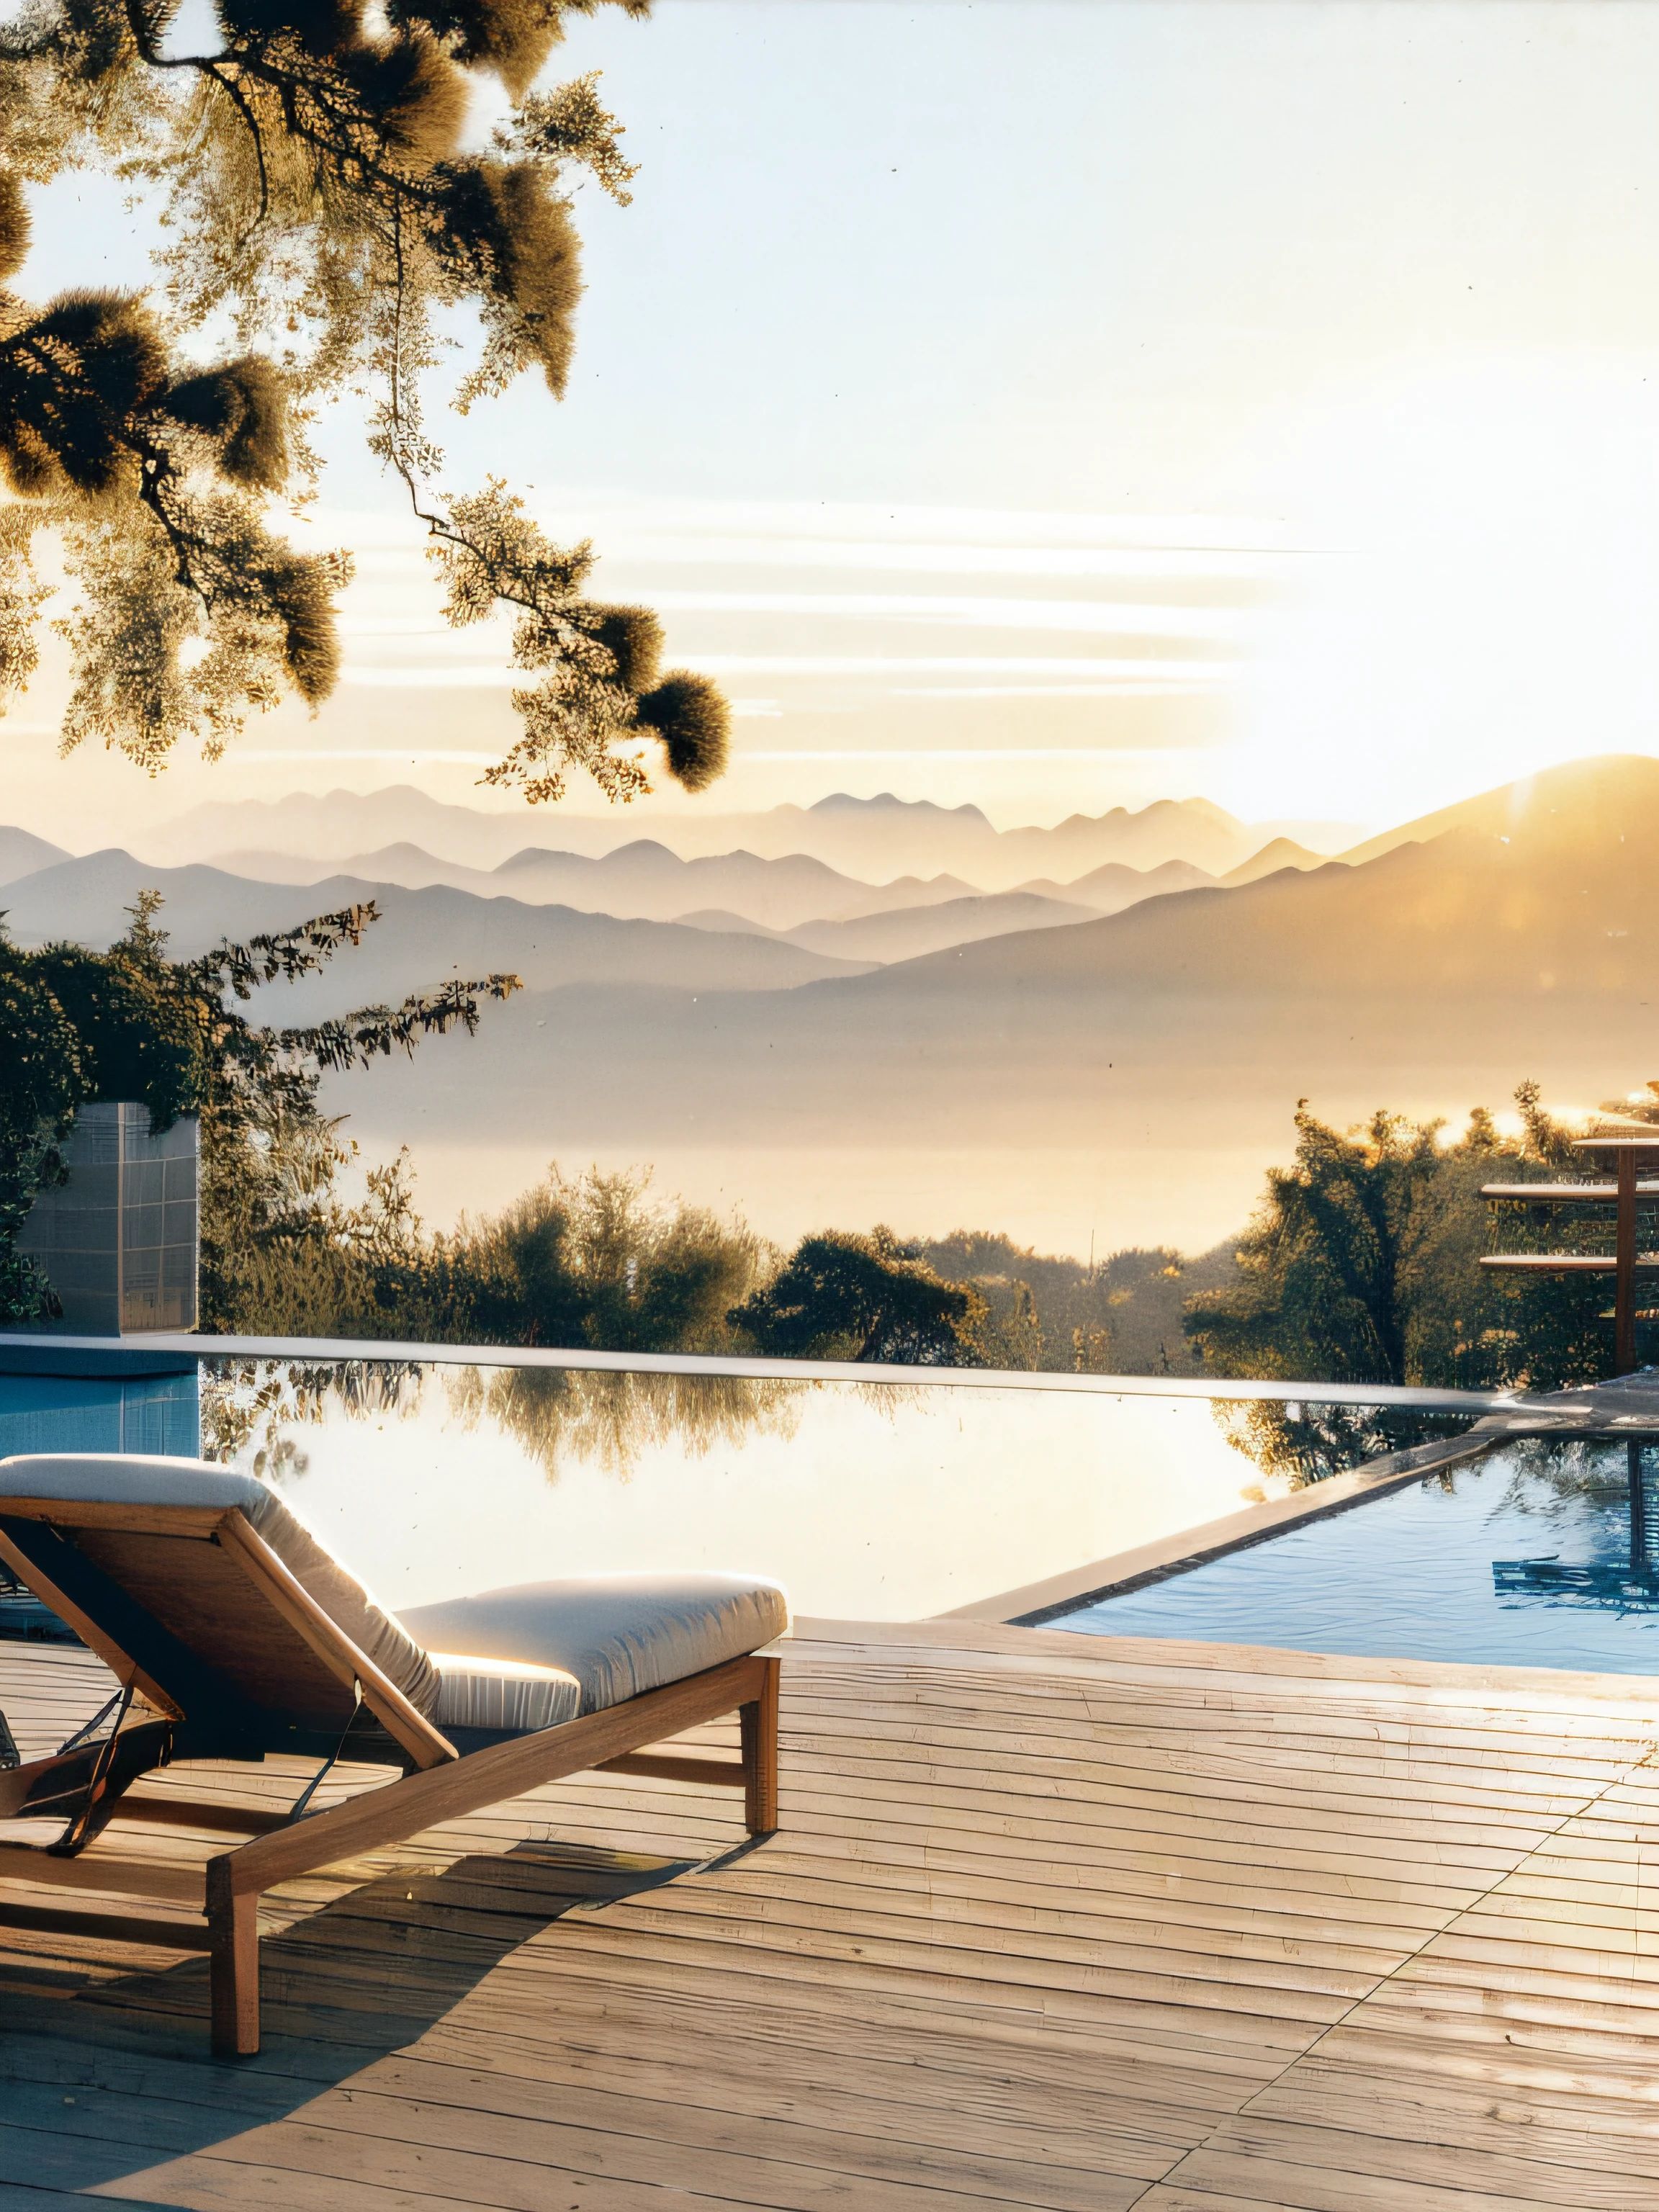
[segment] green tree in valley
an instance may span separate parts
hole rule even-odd
[[[726,1309],[753,1289],[770,1255],[761,1240],[738,1221],[726,1223],[696,1206],[653,1203],[643,1171],[564,1177],[558,1170],[497,1215],[462,1219],[453,1232],[432,1232],[418,1215],[408,1154],[369,1172],[366,1197],[347,1204],[336,1179],[352,1155],[336,1123],[301,1118],[261,1150],[251,1178],[259,1218],[251,1219],[244,1188],[230,1182],[222,1196],[239,1232],[222,1247],[236,1256],[216,1282],[212,1318],[218,1328],[267,1333],[647,1352],[726,1352],[736,1349]]]
[[[338,672],[332,599],[350,574],[349,551],[298,552],[273,526],[272,500],[306,495],[318,474],[307,429],[325,403],[364,403],[370,450],[401,483],[447,589],[447,618],[459,626],[510,613],[522,734],[486,780],[553,800],[578,769],[617,799],[647,790],[652,741],[682,785],[700,789],[720,774],[727,748],[727,709],[702,677],[660,672],[661,632],[650,612],[586,597],[593,548],[550,544],[505,479],[449,495],[421,399],[442,350],[439,319],[470,307],[483,343],[452,396],[462,412],[532,370],[556,398],[568,380],[581,276],[568,187],[580,172],[624,203],[632,170],[590,75],[548,91],[532,88],[570,15],[592,13],[599,0],[230,0],[183,13],[173,0],[24,0],[0,31],[0,289],[22,275],[30,242],[29,188],[89,168],[119,178],[163,224],[167,246],[148,271],[137,251],[118,290],[65,292],[42,302],[0,294],[0,471],[10,496],[0,511],[0,697],[30,681],[50,590],[32,557],[44,535],[61,556],[77,598],[58,626],[70,645],[73,686],[62,742],[112,745],[153,774],[183,738],[216,757],[252,714],[292,693],[314,706]],[[486,150],[460,145],[471,86],[493,77],[507,110]]]
[[[1608,1371],[1612,1348],[1604,1287],[1594,1279],[1528,1277],[1482,1269],[1496,1230],[1513,1232],[1519,1217],[1540,1244],[1548,1241],[1553,1209],[1516,1203],[1494,1211],[1480,1193],[1485,1182],[1542,1181],[1571,1160],[1569,1133],[1540,1107],[1537,1085],[1526,1083],[1516,1093],[1522,1127],[1517,1137],[1501,1137],[1489,1113],[1477,1109],[1457,1141],[1442,1142],[1442,1127],[1380,1111],[1364,1129],[1341,1135],[1298,1105],[1294,1164],[1269,1171],[1264,1200],[1237,1250],[1237,1281],[1188,1299],[1184,1327],[1208,1374],[1244,1379],[1468,1388],[1554,1387],[1597,1379]],[[1265,1465],[1308,1476],[1328,1474],[1397,1440],[1395,1417],[1326,1407],[1241,1406],[1231,1416],[1243,1446]]]
[[[983,1303],[972,1290],[949,1285],[890,1231],[879,1226],[867,1237],[832,1231],[805,1237],[774,1279],[731,1312],[729,1321],[767,1355],[798,1358],[945,1365],[983,1364],[975,1340],[975,1325],[983,1316]]]
[[[1226,1286],[1236,1276],[1232,1239],[1202,1255],[1187,1255],[1169,1248],[1127,1248],[1098,1260],[1040,1254],[1000,1232],[961,1230],[910,1247],[945,1281],[973,1290],[985,1309],[972,1328],[973,1342],[984,1364],[1000,1368],[1131,1374],[1196,1372],[1200,1361],[1182,1332],[1182,1303],[1196,1290]]]
[[[1435,1130],[1379,1112],[1361,1139],[1345,1138],[1312,1116],[1304,1100],[1297,1107],[1295,1165],[1268,1171],[1267,1196],[1237,1253],[1244,1281],[1236,1289],[1201,1295],[1189,1304],[1187,1328],[1212,1372],[1256,1377],[1405,1383],[1419,1246],[1439,1212],[1441,1161]]]
[[[548,1180],[497,1216],[460,1225],[453,1239],[441,1242],[435,1255],[464,1310],[476,1321],[476,1340],[552,1346],[590,1346],[618,1351],[726,1352],[734,1349],[727,1310],[752,1291],[769,1255],[761,1240],[739,1222],[723,1223],[702,1207],[650,1201],[647,1174],[592,1172],[572,1182],[554,1168]]]

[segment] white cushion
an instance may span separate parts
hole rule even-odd
[[[404,1630],[431,1643],[454,1643],[496,1658],[551,1667],[575,1676],[580,1686],[584,1713],[603,1709],[757,1650],[786,1632],[789,1619],[784,1592],[775,1583],[745,1576],[692,1571],[601,1575],[505,1589],[403,1611]]]
[[[0,1461],[0,1516],[8,1497],[122,1504],[171,1505],[240,1510],[255,1530],[344,1634],[424,1714],[429,1715],[437,1692],[437,1674],[424,1650],[331,1553],[278,1494],[258,1478],[205,1462],[161,1457],[86,1454],[16,1455]]]
[[[573,1675],[556,1668],[492,1658],[434,1652],[428,1655],[439,1673],[437,1701],[430,1717],[438,1727],[476,1728],[526,1734],[555,1726],[576,1716],[580,1704],[580,1686]]]

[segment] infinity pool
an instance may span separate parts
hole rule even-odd
[[[1235,1510],[1253,1474],[1201,1400],[943,1386],[920,1370],[915,1385],[586,1374],[556,1370],[399,1368],[366,1361],[296,1400],[287,1376],[269,1413],[235,1402],[259,1393],[206,1378],[210,1454],[273,1477],[287,1499],[392,1609],[549,1576],[618,1571],[720,1568],[767,1574],[782,1581],[799,1614],[900,1620],[939,1613]]]
[[[1633,1523],[1626,1440],[1585,1439],[1571,1443],[1522,1442],[1135,1591],[1093,1603],[1043,1625],[1083,1633],[1263,1644],[1322,1652],[1659,1675],[1659,1486],[1650,1451]]]

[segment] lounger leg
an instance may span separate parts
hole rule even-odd
[[[249,2057],[259,2050],[258,1895],[232,1892],[230,1854],[210,1861],[207,1871],[207,1910],[210,1945],[210,2001],[212,2049],[217,2057]]]
[[[745,1820],[752,1834],[771,1834],[778,1827],[778,1730],[781,1662],[775,1658],[763,1662],[766,1673],[761,1698],[739,1708],[742,1751],[745,1781]]]

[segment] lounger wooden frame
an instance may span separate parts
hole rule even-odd
[[[0,1559],[102,1657],[119,1682],[153,1709],[139,1725],[153,1732],[127,1771],[109,1765],[92,1832],[111,1817],[238,1835],[246,1839],[195,1868],[96,1852],[67,1856],[31,1845],[0,1844],[0,1879],[145,1899],[193,1909],[193,1922],[28,1905],[0,1899],[0,1925],[84,1934],[210,1953],[212,2046],[222,2057],[252,2055],[259,2046],[258,1904],[262,1893],[279,1884],[591,1768],[743,1790],[749,1832],[768,1834],[777,1827],[778,1660],[744,1656],[620,1704],[536,1733],[491,1741],[463,1755],[339,1630],[237,1510],[98,1504],[9,1498],[0,1501]],[[181,1701],[118,1641],[109,1625],[41,1566],[40,1545],[19,1541],[28,1522],[60,1532],[97,1532],[97,1540],[160,1537],[213,1546],[219,1575],[233,1562],[255,1619],[282,1623],[289,1642],[370,1711],[408,1770],[401,1778],[300,1817],[189,1801],[179,1794],[132,1800],[119,1796],[129,1781],[167,1760],[167,1729],[188,1717]],[[87,1771],[86,1749],[33,1760],[0,1774],[0,1811],[15,1812],[29,1795]],[[649,1752],[685,1729],[737,1712],[742,1754],[738,1760]]]

